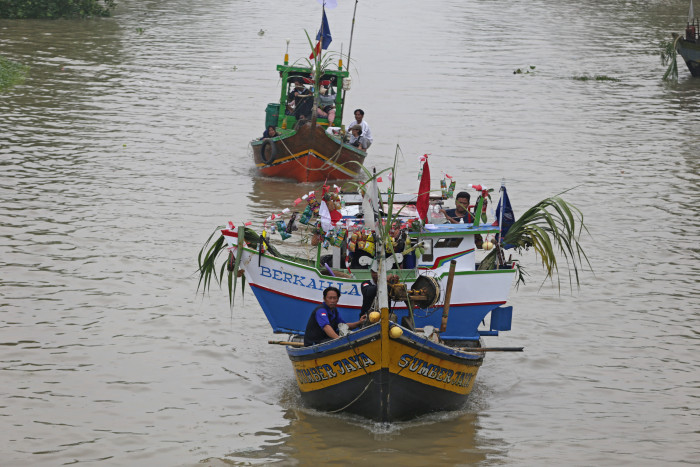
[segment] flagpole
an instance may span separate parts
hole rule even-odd
[[[349,47],[347,61],[346,69],[349,71],[350,64],[351,50],[352,43],[354,32],[355,21],[357,5],[359,0],[356,0],[355,3],[352,21],[351,32]],[[341,109],[340,118],[342,124],[343,115],[345,108],[345,96],[347,91],[344,88],[342,98],[343,106]]]
[[[375,220],[375,258],[378,263],[378,268],[377,295],[379,307],[382,313],[388,313],[389,302],[387,292],[386,262],[385,261],[385,240],[383,236],[385,230],[382,225],[382,217],[378,212],[378,205],[381,201],[381,196],[378,196],[378,192],[376,168],[373,168],[373,174],[371,187],[373,204],[372,208],[373,210],[372,215]],[[378,199],[377,203],[373,202]]]
[[[314,82],[313,107],[311,117],[311,124],[312,132],[314,131],[317,123],[317,111],[319,103],[319,92],[321,73],[320,69],[321,67],[321,50],[317,54],[318,45],[313,49],[315,65]],[[323,20],[325,16],[325,0],[322,6],[322,13],[320,33],[320,43],[323,44],[324,36],[324,22]],[[321,46],[322,51],[322,45]]]

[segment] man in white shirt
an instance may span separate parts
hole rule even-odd
[[[367,144],[367,149],[372,144],[373,140],[369,126],[367,122],[363,120],[364,115],[364,111],[361,109],[356,109],[354,112],[355,117],[355,121],[354,121],[345,127],[349,129],[356,125],[360,125],[362,128],[361,136],[366,140]]]

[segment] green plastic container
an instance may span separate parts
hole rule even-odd
[[[278,103],[269,103],[266,108],[266,112],[265,127],[266,128],[271,125],[277,127],[278,123],[280,104]]]

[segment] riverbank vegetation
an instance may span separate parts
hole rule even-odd
[[[0,92],[10,87],[23,82],[28,74],[29,67],[25,65],[11,61],[0,56]]]
[[[11,19],[46,19],[69,18],[84,18],[94,16],[110,16],[112,11],[116,6],[115,0],[0,0],[0,18]]]

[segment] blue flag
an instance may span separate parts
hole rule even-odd
[[[317,42],[322,40],[321,45],[321,49],[326,50],[332,41],[332,37],[330,31],[327,18],[325,13],[325,9],[323,9],[322,24],[320,29],[316,37]]]
[[[515,221],[514,213],[505,186],[503,186],[503,194],[501,200],[500,199],[496,211],[496,219],[500,222],[502,222],[501,230],[503,237],[505,237],[508,231]],[[513,248],[516,246],[512,244],[504,244],[502,248],[507,249]],[[501,214],[502,204],[503,202],[503,208],[502,221],[501,220]]]

